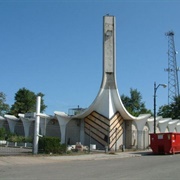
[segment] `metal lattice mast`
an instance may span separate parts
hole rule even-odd
[[[174,32],[172,31],[170,31],[165,34],[168,38],[168,68],[164,70],[168,72],[168,104],[172,103],[174,101],[174,97],[179,96],[179,86],[178,75],[179,67],[177,67],[176,56],[175,46],[174,39]]]

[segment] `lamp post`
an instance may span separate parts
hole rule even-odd
[[[156,134],[156,95],[157,89],[161,86],[165,88],[168,86],[165,84],[158,84],[158,86],[156,86],[156,82],[154,82],[154,134]]]

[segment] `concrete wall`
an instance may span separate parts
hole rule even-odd
[[[20,136],[24,136],[24,129],[22,121],[18,121],[15,126],[14,133],[20,135]]]
[[[131,120],[127,120],[129,121],[124,121],[124,134],[123,132],[124,136],[124,142],[125,148],[132,148],[133,143],[134,139],[132,138],[133,126],[132,125],[133,121]]]
[[[75,142],[80,142],[80,128],[81,126],[80,122],[81,124],[80,120],[76,120],[72,119],[67,125],[66,130],[66,143],[72,145],[77,143]],[[82,142],[81,142],[82,144],[84,143]]]
[[[61,133],[60,132],[60,127],[58,121],[49,121],[46,128],[46,136],[49,136],[60,137]]]

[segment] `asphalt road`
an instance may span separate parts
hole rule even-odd
[[[150,180],[180,180],[180,154],[172,155],[156,155],[148,154],[148,155],[128,157],[122,157],[114,155],[108,158],[84,158],[75,160],[67,160],[56,157],[0,157],[0,180],[39,180],[81,180],[85,179],[90,180]]]

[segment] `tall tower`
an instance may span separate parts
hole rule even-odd
[[[84,111],[79,114],[73,115],[68,115],[62,112],[54,112],[57,118],[60,125],[61,137],[61,143],[66,143],[67,139],[71,139],[71,143],[80,142],[86,145],[95,144],[100,149],[112,149],[117,150],[120,145],[124,145],[127,147],[132,147],[132,124],[133,120],[136,124],[136,127],[141,129],[141,124],[144,124],[147,119],[152,115],[148,114],[145,114],[138,117],[135,117],[128,113],[123,104],[118,91],[116,79],[116,28],[115,17],[110,15],[103,16],[103,71],[102,82],[98,93],[95,99],[89,107]],[[143,148],[142,139],[142,133],[139,133],[137,139],[137,148]],[[73,124],[73,130],[69,130],[67,125],[70,120]]]
[[[177,67],[176,56],[175,46],[174,39],[174,32],[172,31],[170,31],[164,34],[168,37],[168,68],[164,70],[168,72],[168,104],[172,103],[174,101],[174,97],[179,96],[179,86],[178,75],[179,67]]]

